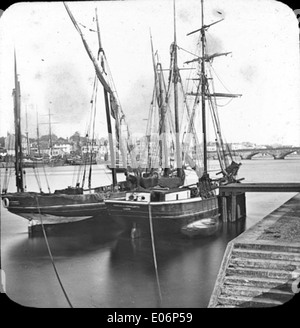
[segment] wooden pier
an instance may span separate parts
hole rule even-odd
[[[271,307],[283,304],[292,299],[295,294],[299,292],[300,274],[300,193],[292,198],[252,227],[230,242],[226,249],[220,269],[208,307]]]
[[[219,187],[219,205],[221,218],[223,222],[231,221],[232,222],[237,220],[246,216],[246,198],[245,193],[248,192],[300,192],[300,183],[234,183],[226,185]]]
[[[233,184],[223,185],[225,186],[220,186],[220,192],[223,193],[229,193],[250,192],[300,192],[300,183],[231,183]]]

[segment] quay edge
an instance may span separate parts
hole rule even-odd
[[[222,308],[233,307],[237,308],[246,307],[272,307],[284,304],[293,298],[299,287],[297,287],[300,281],[300,193],[299,193],[239,236],[231,241],[227,246],[208,307],[211,308]]]

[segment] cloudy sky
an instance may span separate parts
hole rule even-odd
[[[298,22],[293,11],[284,4],[276,1],[266,0],[205,0],[205,24],[224,18],[225,19],[208,30],[208,48],[209,52],[233,52],[228,56],[214,59],[214,67],[223,84],[232,92],[242,94],[242,98],[231,101],[220,99],[220,117],[226,140],[230,142],[251,141],[259,144],[276,143],[300,145],[299,68],[299,37]],[[62,2],[16,3],[5,11],[0,21],[0,136],[6,135],[7,131],[13,131],[13,107],[12,90],[14,86],[13,54],[16,49],[19,80],[21,85],[22,111],[28,113],[29,136],[36,137],[36,110],[39,114],[39,121],[45,124],[49,107],[52,113],[53,133],[66,138],[78,130],[84,135],[89,115],[94,75],[94,68],[86,53],[80,38],[71,22]],[[69,7],[81,27],[96,56],[97,50],[97,38],[93,19],[96,6],[98,10],[102,41],[123,109],[132,132],[144,133],[153,89],[153,74],[149,32],[150,28],[155,50],[158,50],[163,67],[168,67],[170,45],[173,39],[172,0],[140,0],[138,1],[70,2]],[[177,32],[177,42],[180,47],[191,52],[195,51],[197,35],[185,36],[191,31],[201,27],[201,13],[200,0],[176,0]],[[97,123],[98,136],[106,136],[104,108],[100,96]],[[193,58],[186,52],[179,52],[179,67],[185,67],[183,62]],[[47,134],[47,125],[40,125],[41,134]],[[23,132],[26,126],[23,119]]]

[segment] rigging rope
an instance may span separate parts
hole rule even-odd
[[[6,166],[4,175],[4,179],[3,184],[2,193],[6,193],[8,189],[9,182],[12,170],[11,171],[11,167],[9,171],[8,168],[9,170],[8,166]]]
[[[200,149],[200,145],[198,137],[196,131],[195,122],[196,108],[198,107],[199,101],[199,90],[202,84],[198,83],[198,85],[194,82],[193,82],[197,87],[196,96],[194,99],[194,103],[193,105],[192,112],[191,113],[187,102],[187,96],[185,93],[185,102],[187,110],[188,125],[188,129],[187,130],[188,134],[187,137],[189,138],[188,141],[190,140],[190,135],[192,132],[194,139],[194,145],[198,150]],[[203,167],[203,156],[202,152],[198,151],[197,150],[195,154],[196,158],[196,163],[199,167]],[[186,141],[185,142],[186,137],[185,135],[182,142],[191,143]],[[189,81],[188,83],[187,81],[187,91],[188,89]],[[191,72],[189,76],[190,77],[191,76]],[[183,90],[183,86],[182,84],[182,88]]]
[[[82,188],[84,188],[85,179],[86,173],[87,162],[85,156],[84,158],[82,154],[81,161],[83,160],[84,162],[83,166],[84,168],[82,180]],[[88,136],[89,135],[86,135],[86,139]],[[81,164],[82,166],[82,163]]]
[[[75,165],[73,169],[72,180],[72,186],[76,185],[75,184],[75,179],[76,167]]]
[[[13,167],[9,166],[9,160],[11,160],[11,155],[6,154],[5,167],[5,172],[3,186],[2,190],[3,194],[4,192],[6,193],[8,189],[9,182],[12,174],[12,168]],[[9,149],[11,149],[13,146],[13,139],[11,138],[6,138],[10,140],[9,141],[6,148]],[[11,163],[13,163],[12,160]],[[8,135],[9,137],[9,134]]]
[[[161,291],[159,278],[157,264],[156,254],[154,237],[153,226],[151,204],[149,200],[148,206],[149,222],[150,226],[151,240],[153,257],[154,267],[155,268],[156,280],[158,289],[159,297],[159,302],[160,308],[162,305],[162,296]]]
[[[91,188],[91,181],[92,169],[93,153],[93,149],[95,137],[95,129],[96,113],[97,95],[98,85],[98,81],[97,76],[95,76],[95,80],[94,91],[95,89],[93,100],[93,118],[92,123],[93,121],[92,134],[92,139],[90,157],[90,166],[88,180],[88,187]],[[92,117],[92,112],[91,115]]]
[[[224,146],[224,141],[221,134],[220,127],[220,123],[217,111],[217,107],[216,100],[210,96],[209,95],[208,101],[210,107],[210,111],[212,116],[212,119],[217,140],[217,152],[220,151],[220,147],[221,149],[222,155],[222,159],[224,163],[221,164],[219,154],[220,156],[219,152],[218,155],[221,166],[225,165],[225,168],[229,166],[228,160],[226,154]],[[209,87],[208,83],[206,86],[208,96],[209,94],[210,95]],[[214,85],[212,84],[213,94],[214,92]],[[225,172],[224,170],[223,168],[223,172]],[[214,99],[214,103],[213,100],[213,99]]]
[[[213,66],[210,63],[209,68],[211,77],[212,75],[211,71],[212,69],[214,73],[219,81],[225,89],[227,92],[232,93],[226,86],[220,78],[217,73]],[[224,107],[228,105],[233,99],[232,97],[231,99],[229,99],[227,103],[222,105],[218,104],[216,105],[219,107]]]
[[[27,171],[23,170],[24,185],[24,190],[26,193],[27,189],[26,176],[26,172]]]
[[[195,122],[196,107],[198,106],[199,101],[199,96],[194,97],[194,103],[191,111],[189,107],[188,97],[184,89],[183,83],[181,81],[181,87],[185,105],[186,111],[187,120],[186,125],[187,134],[183,135],[182,143],[186,146],[190,145],[191,134],[193,135],[194,145],[198,151],[195,152],[195,156],[196,164],[199,168],[203,166],[202,161],[203,163],[203,154],[199,151],[200,145],[196,131]],[[196,85],[196,80],[191,78],[194,74],[192,70],[195,68],[196,63],[193,63],[192,67],[186,80],[186,86],[185,90],[189,90],[189,85],[191,80],[192,85],[197,87],[197,93],[199,92],[200,84]],[[177,47],[180,49],[196,57],[199,57],[199,55],[186,50],[180,47]],[[184,162],[186,157],[184,152]],[[195,51],[198,49],[197,45]],[[199,75],[197,72],[197,76]],[[192,87],[191,90],[192,92]]]
[[[51,193],[49,184],[47,174],[45,169],[45,165],[43,165],[43,169],[46,181],[47,186],[49,193]]]
[[[180,47],[177,45],[177,48],[180,50],[182,50],[196,57],[199,57],[199,55],[193,53],[185,49]]]
[[[222,148],[226,147],[227,151],[231,161],[233,161],[233,157],[231,149],[230,149],[228,144],[225,139],[221,137],[222,142],[226,144],[224,145],[226,146],[222,145]],[[211,69],[212,69],[218,78],[221,83],[228,92],[231,93],[231,91],[227,88],[226,87],[222,82],[218,76],[216,72],[212,66],[210,64],[210,73],[212,77]],[[226,104],[222,105],[217,104],[217,102],[215,98],[214,100],[216,109],[219,107],[224,107],[228,105],[233,99],[232,97]],[[226,157],[225,158],[226,162],[226,166],[230,165],[229,164]],[[218,114],[217,115],[218,123],[220,127],[220,124]],[[213,86],[214,88],[214,85]],[[213,91],[214,93],[214,90]]]
[[[36,173],[35,166],[33,166],[33,171],[38,185],[40,192],[42,192],[41,183],[40,182],[40,178],[38,173],[38,169]]]
[[[71,303],[67,294],[65,290],[59,275],[55,264],[49,244],[46,232],[44,226],[42,217],[38,200],[38,197],[35,197],[36,199],[37,206],[41,222],[42,229],[45,241],[50,259],[57,278],[61,288],[68,303],[71,308],[73,308],[72,303]]]
[[[79,165],[78,171],[77,174],[76,186],[79,186],[81,184],[79,183],[82,167],[82,165]]]
[[[117,93],[115,85],[110,68],[110,67],[106,58],[105,54],[103,52],[103,56],[105,61],[106,74],[108,77],[110,86],[116,99],[120,115],[117,115],[116,122],[117,127],[116,126],[115,133],[117,129],[121,130],[120,129],[122,119],[127,128],[127,133],[126,137],[124,136],[127,149],[126,153],[128,152],[130,157],[131,163],[132,166],[136,166],[136,156],[135,147],[131,147],[131,138],[132,140],[131,134],[129,130],[128,124],[127,124],[124,112],[123,112],[118,93]],[[119,135],[119,139],[123,142],[123,139],[121,135]],[[125,152],[122,146],[121,147],[121,152]],[[126,155],[123,156],[126,157]],[[125,165],[125,163],[122,164]],[[120,148],[120,143],[119,146]]]
[[[92,153],[94,138],[95,117],[96,111],[96,107],[97,87],[98,83],[97,75],[95,74],[91,99],[90,101],[91,105],[90,112],[90,119],[86,126],[86,138],[87,154],[89,150],[88,137],[91,132],[92,136],[92,142],[90,151],[91,153],[90,159],[90,163],[88,179],[88,188],[90,188],[91,183],[92,163]],[[82,188],[84,187],[86,174],[87,166],[87,160],[85,157],[84,166],[84,170],[82,180]],[[93,126],[93,129],[90,127]]]

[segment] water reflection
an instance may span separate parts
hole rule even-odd
[[[208,303],[223,256],[228,241],[240,234],[245,229],[245,219],[235,223],[223,223],[216,235],[199,238],[186,238],[186,236],[177,237],[173,236],[167,239],[155,238],[155,248],[157,260],[159,283],[162,293],[162,307],[206,307]],[[132,240],[121,235],[116,245],[112,250],[110,259],[111,277],[109,281],[113,296],[117,290],[120,297],[114,305],[118,307],[126,306],[137,307],[157,307],[159,303],[159,297],[150,236]]]
[[[124,234],[109,221],[104,223],[98,219],[47,228],[49,243],[63,284],[74,307],[105,307],[109,308],[124,307],[157,307],[159,303],[150,234],[145,237],[132,240],[129,236]],[[246,220],[240,220],[234,223],[221,223],[216,234],[207,237],[197,236],[190,238],[186,236],[169,236],[163,239],[155,234],[155,247],[157,259],[159,283],[161,287],[163,307],[207,307],[227,244],[231,240],[245,230]],[[1,264],[6,273],[7,291],[9,297],[24,305],[38,307],[69,307],[56,279],[41,231],[28,239],[26,220],[11,214],[1,207]],[[271,161],[246,161],[241,168],[241,177],[246,177],[246,182],[275,181],[298,181],[300,162],[295,160]],[[247,194],[247,228],[255,223],[291,197],[286,194],[254,194]],[[48,168],[52,173],[53,189],[61,189],[70,184],[73,175],[69,167]],[[100,170],[96,171],[96,181],[106,182],[107,176]],[[28,185],[37,185],[32,174],[27,176]],[[13,179],[10,184],[14,185]]]
[[[141,238],[131,239],[129,235],[124,233],[108,218],[96,219],[57,226],[46,226],[46,231],[53,256],[65,288],[74,307],[146,307],[155,308],[160,306],[160,301],[151,245],[151,235]],[[162,307],[206,307],[213,289],[216,277],[228,242],[242,232],[245,227],[245,220],[241,220],[235,223],[220,223],[218,232],[211,236],[202,236],[188,237],[184,235],[173,235],[166,237],[155,236],[155,249],[157,260],[157,271],[162,297]],[[47,307],[64,307],[68,306],[56,279],[47,250],[42,230],[36,232],[29,238],[25,232],[18,234],[11,232],[12,240],[6,244],[5,255],[3,264],[7,271],[9,277],[8,285],[9,295],[17,302],[28,306]]]

